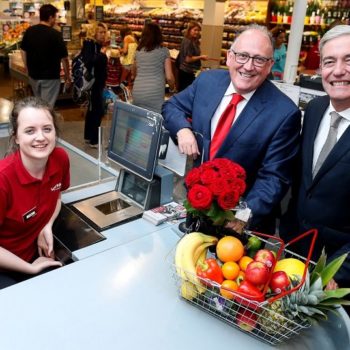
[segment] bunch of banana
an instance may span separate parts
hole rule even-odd
[[[181,291],[181,295],[188,300],[194,299],[198,293],[202,294],[206,291],[205,287],[201,285],[200,280],[196,274],[196,267],[199,262],[203,262],[206,258],[208,249],[211,246],[216,244],[218,240],[216,237],[197,232],[193,232],[184,236],[177,245],[175,255],[175,264],[177,273],[180,277],[182,282]]]

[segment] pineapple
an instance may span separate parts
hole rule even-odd
[[[327,319],[327,311],[337,308],[337,305],[350,305],[350,301],[342,298],[350,293],[350,288],[341,288],[334,290],[324,290],[324,288],[336,273],[346,258],[347,254],[342,255],[327,265],[325,252],[323,251],[318,261],[311,274],[307,270],[305,282],[297,291],[273,302],[267,305],[260,315],[259,322],[262,330],[269,334],[273,335],[277,333],[285,334],[289,329],[293,329],[299,325],[302,327],[306,325],[311,324],[316,320]],[[291,282],[291,287],[297,286],[300,282],[301,276],[296,276]]]
[[[293,329],[294,322],[290,321],[285,313],[284,306],[282,302],[282,299],[278,299],[271,304],[268,304],[265,308],[260,314],[258,321],[261,329],[266,333],[273,335],[281,335],[286,334],[287,331],[292,328]]]

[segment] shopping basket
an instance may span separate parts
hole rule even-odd
[[[220,284],[197,276],[198,285],[194,284],[194,279],[183,276],[188,276],[188,271],[186,274],[181,273],[180,268],[172,263],[172,275],[175,281],[180,297],[188,302],[234,327],[262,341],[272,345],[276,345],[286,341],[298,334],[304,329],[310,327],[310,323],[306,321],[302,322],[291,319],[269,307],[272,303],[288,294],[292,293],[301,287],[305,281],[307,271],[309,264],[315,264],[310,260],[317,235],[317,230],[313,229],[295,238],[287,244],[280,238],[256,232],[249,231],[245,231],[243,235],[250,236],[258,236],[265,244],[265,248],[272,250],[276,252],[276,261],[286,257],[293,257],[304,261],[305,265],[304,273],[300,283],[294,288],[268,298],[262,302],[255,301],[241,293],[236,292],[226,288],[225,289],[234,295],[232,299],[224,298],[220,293]],[[287,249],[290,245],[312,234],[312,240],[307,258],[300,256]],[[263,290],[264,295],[267,292],[269,280]],[[198,293],[198,288],[205,289],[204,293]]]

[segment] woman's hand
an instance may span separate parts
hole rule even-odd
[[[208,60],[208,55],[202,55],[201,54],[200,59],[205,61]]]
[[[47,257],[54,258],[53,243],[53,236],[52,229],[51,225],[46,225],[42,230],[39,235],[37,240],[38,248],[38,252],[40,257],[44,256]]]
[[[45,257],[40,257],[33,261],[33,262],[31,265],[30,273],[32,274],[36,274],[39,273],[44,270],[51,267],[60,267],[62,266],[61,262],[57,261],[56,262],[53,258]]]

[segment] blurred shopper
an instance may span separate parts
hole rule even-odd
[[[98,148],[98,129],[101,124],[102,119],[105,113],[103,94],[103,91],[106,83],[107,75],[107,60],[105,43],[107,31],[107,26],[102,23],[98,23],[95,28],[95,40],[86,40],[84,41],[82,50],[83,58],[87,68],[91,71],[93,70],[95,79],[91,92],[88,108],[85,118],[84,137],[86,143],[92,148]]]
[[[181,91],[183,90],[193,82],[195,78],[195,74],[201,67],[201,60],[207,60],[207,55],[201,55],[200,44],[200,33],[201,27],[199,23],[194,21],[190,21],[184,35],[181,45],[178,60],[177,58],[177,63],[179,70],[179,83],[178,90]]]
[[[168,48],[162,46],[162,35],[159,25],[154,23],[148,23],[144,27],[139,45],[136,52],[135,61],[135,69],[134,73],[136,77],[133,86],[133,103],[138,106],[160,113],[162,105],[164,101],[165,93],[165,83],[168,82],[170,90],[174,90],[175,84],[174,76],[172,71],[170,55]]]
[[[318,236],[313,253],[313,259],[317,260],[324,248],[330,261],[343,254],[350,252],[350,218],[349,214],[350,178],[350,77],[350,25],[338,25],[327,32],[320,41],[320,71],[326,96],[318,97],[310,101],[305,111],[300,152],[300,161],[299,166],[295,168],[296,178],[293,194],[287,213],[283,216],[281,222],[280,235],[287,242],[295,236],[312,228],[318,229]],[[335,281],[342,287],[350,287],[350,255],[335,276]],[[310,245],[304,238],[299,246],[293,244],[291,248],[303,256],[307,256]]]
[[[279,210],[280,202],[290,187],[292,176],[292,171],[298,150],[301,124],[301,113],[293,102],[267,79],[273,64],[273,47],[271,33],[263,26],[251,25],[236,38],[227,54],[227,62],[228,70],[219,69],[203,71],[189,87],[169,99],[163,106],[163,115],[166,127],[177,142],[180,152],[193,157],[197,165],[202,157],[204,161],[215,158],[227,158],[238,163],[247,171],[247,187],[244,198],[252,212],[250,228],[261,232],[274,233],[276,216]],[[232,226],[236,231],[242,228],[242,223],[235,221]]]
[[[320,66],[320,58],[319,45],[321,37],[319,36],[318,35],[317,41],[312,44],[307,53],[307,55],[304,64],[305,70],[311,71],[310,70],[316,71],[314,72],[317,73]],[[341,19],[336,19],[329,25],[329,29],[331,29],[336,26],[345,24],[344,21],[340,20]]]
[[[284,68],[285,68],[287,48],[285,44],[286,40],[286,31],[282,28],[283,29],[280,28],[275,31],[272,31],[274,39],[274,53],[273,57],[274,59],[274,63],[272,69],[273,80],[283,80]]]
[[[10,118],[10,148],[7,156],[0,161],[0,289],[24,280],[41,272],[48,268],[61,266],[60,262],[54,261],[52,225],[60,210],[61,204],[61,192],[69,187],[70,179],[68,154],[61,148],[56,147],[56,140],[58,136],[57,122],[54,110],[45,102],[33,96],[16,102]]]
[[[61,61],[63,66],[66,89],[70,86],[71,82],[67,49],[62,37],[61,33],[54,29],[58,9],[50,4],[46,4],[40,7],[40,23],[28,28],[24,34],[21,44],[21,51],[24,63],[29,75],[29,82],[33,90],[34,95],[41,98],[53,107],[59,94],[61,81],[60,79]]]
[[[114,88],[118,87],[121,81],[121,77],[122,67],[120,61],[120,53],[118,49],[111,49],[109,53],[108,63],[107,68],[107,75],[106,86],[113,89]]]
[[[120,30],[120,35],[123,42],[120,51],[121,56],[120,59],[122,66],[123,70],[122,68],[121,82],[127,81],[128,85],[131,86],[132,80],[132,74],[131,70],[133,66],[137,47],[137,41],[133,34],[131,30],[127,25]]]

